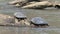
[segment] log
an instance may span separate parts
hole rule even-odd
[[[33,9],[38,8],[43,8],[41,9],[48,7],[53,6],[53,4],[47,1],[44,1],[40,2],[32,3],[32,4],[21,7],[22,8],[35,8]]]

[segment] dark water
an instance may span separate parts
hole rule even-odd
[[[60,34],[60,9],[52,8],[54,7],[50,8],[47,8],[43,10],[37,9],[23,9],[15,7],[11,5],[7,5],[7,1],[8,2],[12,0],[0,0],[0,13],[9,15],[13,16],[13,13],[16,12],[22,12],[23,13],[30,19],[34,17],[38,17],[36,16],[44,18],[48,23],[51,27],[45,28],[37,28],[25,27],[4,27],[0,26],[0,34]],[[60,1],[60,0],[55,0],[57,1]],[[52,0],[52,1],[56,1],[54,0]]]

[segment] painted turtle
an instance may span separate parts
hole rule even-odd
[[[35,25],[36,26],[48,26],[48,23],[45,21],[40,17],[35,17],[31,19],[31,24]]]
[[[15,12],[17,13],[14,13],[15,22],[18,23],[25,22],[25,21],[27,18],[25,15],[20,12]]]
[[[14,16],[19,19],[22,19],[27,18],[25,15],[20,12],[16,12],[15,14],[14,12]]]

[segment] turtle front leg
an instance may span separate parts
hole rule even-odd
[[[15,19],[15,24],[19,24],[19,23],[18,19]]]
[[[28,20],[26,19],[24,19],[24,24],[30,26],[30,24]]]

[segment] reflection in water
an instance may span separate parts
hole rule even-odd
[[[56,33],[60,33],[60,28],[37,28],[25,27],[1,27],[0,25],[0,34],[50,34],[50,32],[54,32],[51,34]]]

